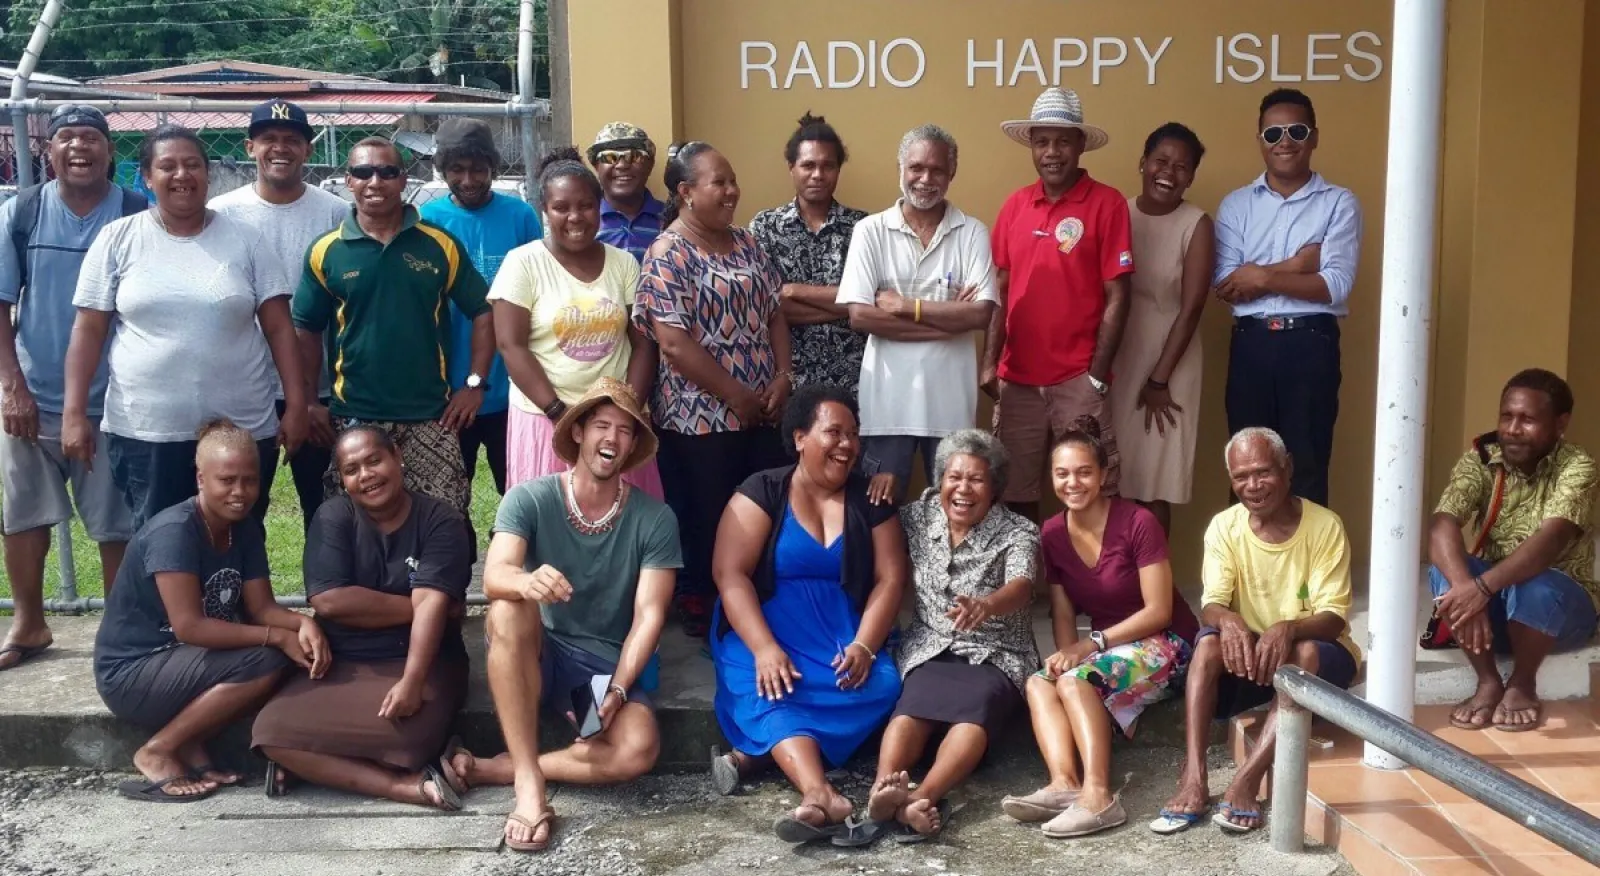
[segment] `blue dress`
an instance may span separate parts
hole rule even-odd
[[[756,658],[734,630],[710,639],[717,680],[714,708],[721,730],[736,750],[748,755],[761,756],[786,739],[805,736],[815,740],[829,765],[841,766],[867,737],[886,723],[898,699],[902,685],[890,651],[882,649],[861,688],[841,691],[831,662],[855,637],[861,619],[840,585],[843,535],[825,548],[800,524],[786,506],[775,551],[775,593],[761,608],[770,631],[800,674],[793,694],[772,702],[756,693]],[[720,629],[722,606],[718,600],[712,630]]]

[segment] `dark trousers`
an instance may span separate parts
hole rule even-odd
[[[132,513],[132,524],[136,533],[155,514],[198,494],[195,461],[197,441],[151,442],[114,435],[105,435],[114,485],[122,492]],[[251,516],[264,527],[268,496],[275,473],[279,445],[275,437],[256,442],[260,464],[260,494],[252,509]]]
[[[678,519],[684,566],[677,579],[678,596],[712,597],[715,593],[711,563],[716,532],[726,506],[741,483],[752,474],[787,463],[775,428],[761,428],[692,436],[663,429],[657,433],[659,441],[659,469],[667,502]]]
[[[304,528],[308,531],[310,524],[324,497],[323,475],[331,465],[333,452],[331,448],[319,446],[306,441],[294,455],[287,459],[302,512]],[[265,481],[263,489],[262,505],[265,509],[270,491],[270,481]],[[283,400],[276,402],[279,418],[283,415],[285,404]],[[328,400],[324,399],[321,403],[326,405]]]
[[[1329,465],[1339,404],[1341,378],[1338,318],[1323,315],[1273,320],[1257,318],[1238,318],[1233,329],[1226,389],[1226,409],[1230,436],[1247,427],[1270,427],[1282,437],[1293,462],[1293,493],[1324,506],[1328,504]]]
[[[484,450],[497,492],[503,496],[506,488],[507,411],[478,416],[470,427],[460,430],[459,435],[463,462],[469,482],[475,479],[476,466],[480,447]]]

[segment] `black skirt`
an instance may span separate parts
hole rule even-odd
[[[948,725],[971,724],[981,726],[992,740],[1001,732],[1010,718],[1024,703],[1020,691],[1008,676],[996,666],[986,663],[974,665],[964,658],[945,651],[915,668],[905,677],[901,696],[893,716],[905,716]]]

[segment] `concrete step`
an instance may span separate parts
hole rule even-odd
[[[96,693],[92,672],[92,649],[99,616],[51,617],[56,647],[35,660],[0,675],[0,769],[64,766],[124,770],[148,734],[111,716]],[[706,769],[710,746],[726,746],[712,709],[715,686],[714,671],[700,640],[689,639],[670,624],[662,643],[662,686],[655,696],[663,746],[656,772],[686,772]],[[472,664],[467,703],[458,720],[458,730],[471,750],[484,756],[505,750],[487,685],[482,617],[469,617],[463,626]],[[1183,747],[1183,701],[1175,698],[1148,709],[1141,720],[1137,738],[1128,745]],[[215,743],[213,754],[223,766],[250,771],[260,769],[261,761],[248,753],[249,721],[230,727]],[[1038,757],[1026,714],[1015,717],[1005,738],[990,748],[1000,756]],[[546,746],[566,745],[572,737],[564,722],[544,721],[541,732]],[[1053,643],[1046,614],[1036,617],[1035,633],[1043,650]],[[858,757],[874,760],[878,742],[872,738],[862,745]],[[1224,725],[1216,724],[1212,741],[1220,744],[1227,734]]]

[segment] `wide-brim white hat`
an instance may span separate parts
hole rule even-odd
[[[1061,128],[1082,130],[1085,135],[1085,152],[1097,150],[1108,144],[1109,136],[1105,130],[1085,122],[1079,97],[1074,90],[1049,87],[1037,98],[1028,119],[1002,122],[1001,128],[1013,141],[1029,146],[1033,129],[1039,127]]]

